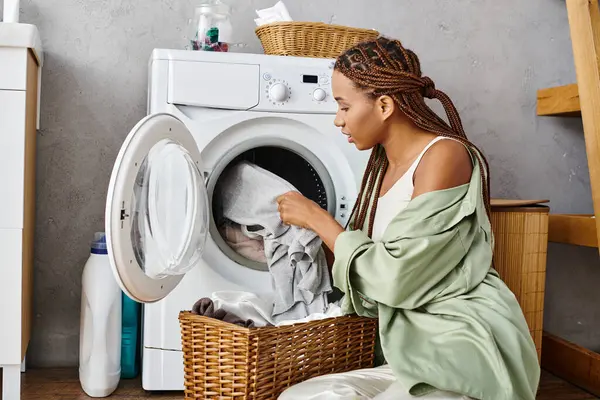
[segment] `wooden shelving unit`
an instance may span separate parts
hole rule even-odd
[[[595,215],[577,215],[551,214],[549,217],[549,231],[548,240],[551,242],[562,243],[581,246],[592,247],[598,247],[598,241],[597,237]]]
[[[542,354],[542,364],[547,371],[571,383],[597,395],[600,391],[600,354],[596,353],[564,340],[556,336],[544,332],[542,346],[544,350]]]
[[[542,116],[558,116],[581,117],[581,110],[578,85],[576,84],[569,85],[543,89],[538,90],[537,97],[537,115]]]
[[[557,116],[582,117],[585,140],[594,210],[594,215],[550,215],[549,226],[549,241],[598,248],[600,229],[600,41],[600,12],[598,0],[565,0],[567,9],[577,80],[577,84],[538,90],[538,99],[537,114],[543,116]],[[600,354],[594,352],[544,332],[542,349],[542,365],[545,369],[570,382],[600,396]]]

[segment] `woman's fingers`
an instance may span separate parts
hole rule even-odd
[[[276,200],[278,204],[280,204],[285,200],[288,198],[288,193],[283,193],[285,194],[280,195]]]
[[[285,200],[295,195],[302,195],[298,192],[292,191],[290,191],[281,195],[276,198],[277,203],[280,203]]]

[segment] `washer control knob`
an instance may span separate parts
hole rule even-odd
[[[287,100],[289,96],[288,86],[282,83],[275,83],[270,89],[270,97],[274,100],[278,102],[283,102]]]
[[[313,92],[313,98],[317,101],[322,101],[326,99],[327,94],[324,89],[318,88]]]

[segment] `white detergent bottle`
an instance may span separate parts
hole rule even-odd
[[[106,397],[113,393],[117,387],[120,379],[121,337],[121,325],[122,303],[121,291],[114,277],[109,263],[105,237],[104,233],[96,233],[91,246],[91,254],[84,267],[82,283],[80,334],[79,375],[82,388],[89,397]]]

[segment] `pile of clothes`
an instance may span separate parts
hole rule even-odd
[[[280,218],[276,198],[285,193],[297,190],[290,183],[276,175],[248,161],[242,161],[231,166],[223,173],[215,195],[224,220],[219,229],[224,239],[232,249],[249,260],[267,264],[272,277],[274,292],[268,320],[273,324],[292,320],[296,321],[313,315],[324,315],[329,309],[328,294],[332,292],[331,280],[321,240],[313,231],[283,224]],[[206,309],[207,299],[201,299],[196,308],[200,310]],[[246,317],[241,314],[241,320],[245,321]],[[258,308],[266,310],[262,305]]]
[[[219,228],[219,232],[229,247],[248,260],[266,264],[267,260],[265,253],[264,240],[261,236],[255,234],[246,227],[229,220],[226,218]]]
[[[210,297],[205,297],[197,301],[192,308],[192,312],[196,314],[220,320],[247,328],[254,328],[270,326],[282,326],[341,316],[342,312],[339,302],[334,302],[329,304],[325,312],[321,313],[314,313],[298,319],[273,318],[273,303],[250,292],[232,291],[214,292]]]

